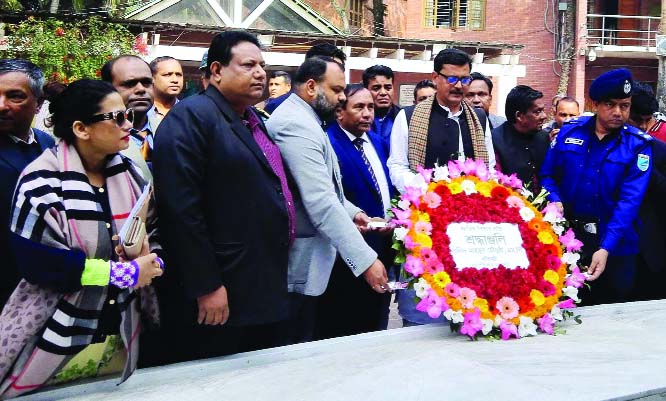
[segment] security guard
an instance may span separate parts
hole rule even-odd
[[[616,69],[602,74],[590,85],[589,96],[596,108],[596,116],[574,118],[564,125],[548,153],[541,170],[542,184],[549,192],[548,200],[562,208],[577,236],[584,244],[581,262],[588,267],[589,281],[593,281],[591,291],[587,294],[580,294],[585,305],[625,301],[634,286],[635,260],[638,251],[637,214],[649,181],[651,166],[651,137],[633,126],[627,125],[630,110],[633,81],[630,71],[626,69]]]

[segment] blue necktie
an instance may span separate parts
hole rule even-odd
[[[365,154],[363,147],[365,140],[362,138],[357,138],[353,140],[353,143],[359,152],[364,163],[369,172],[377,194],[381,197],[381,193],[380,188],[372,167],[370,163]]]

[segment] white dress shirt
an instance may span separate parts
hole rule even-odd
[[[408,126],[405,111],[401,110],[396,117],[391,134],[391,141],[390,154],[387,163],[391,180],[393,184],[400,193],[404,192],[406,185],[416,173],[411,170],[409,166],[408,155]],[[485,144],[489,157],[489,169],[493,171],[496,163],[490,127],[486,118],[485,135]],[[458,126],[459,136],[459,160],[464,160],[464,145],[459,123],[459,119],[462,112],[462,107],[457,113],[451,113],[448,107],[439,105],[448,113],[448,117],[456,122]]]
[[[10,138],[16,143],[22,142],[28,145],[30,145],[36,142],[36,140],[34,132],[32,128],[29,129],[29,134],[27,140],[24,140],[18,137],[13,135],[9,135]]]
[[[363,145],[363,150],[372,168],[380,189],[382,202],[384,206],[384,216],[369,216],[372,217],[385,217],[386,211],[391,208],[390,200],[391,202],[389,186],[387,178],[385,175],[382,163],[372,143],[366,133],[359,137],[364,140]],[[343,131],[347,136],[352,143],[357,137],[341,127]]]

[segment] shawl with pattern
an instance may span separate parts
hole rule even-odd
[[[410,169],[415,172],[418,166],[424,166],[426,157],[426,149],[428,137],[428,132],[433,104],[436,96],[432,96],[415,106],[411,119],[408,123],[408,158]],[[482,160],[488,165],[489,161],[489,157],[485,142],[485,127],[482,127],[478,117],[472,108],[465,101],[461,101],[461,106],[470,131],[475,159]]]
[[[0,398],[14,397],[42,386],[76,354],[90,344],[98,326],[102,308],[107,296],[108,286],[85,286],[74,293],[64,294],[22,280],[3,309],[0,318]],[[116,257],[101,205],[95,199],[95,193],[89,182],[76,148],[61,141],[53,148],[46,151],[28,166],[21,175],[15,193],[10,230],[23,237],[58,249],[81,249],[87,257],[108,260]],[[145,185],[143,179],[127,158],[117,154],[109,157],[105,168],[106,188],[112,215],[112,232],[117,233],[124,223]],[[140,290],[142,300],[137,299],[137,292],[131,289],[122,290],[117,298],[121,316],[120,334],[128,357],[121,380],[126,380],[137,366],[140,305],[154,308],[156,304],[151,287]],[[152,236],[151,249],[159,247]],[[156,309],[148,312],[156,317]]]

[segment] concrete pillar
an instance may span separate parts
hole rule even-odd
[[[586,69],[587,31],[586,22],[587,12],[587,0],[577,0],[576,9],[576,27],[575,31],[576,51],[572,71],[571,79],[568,90],[568,95],[574,97],[579,102],[581,114],[584,110],[585,104],[585,77]]]

